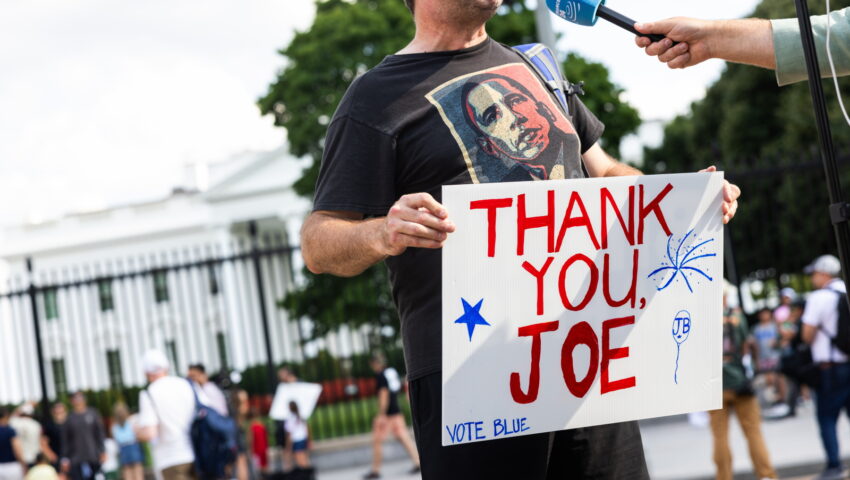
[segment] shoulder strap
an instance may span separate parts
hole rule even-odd
[[[193,382],[190,378],[185,378],[186,382],[187,381],[194,396],[195,404],[195,412],[197,413],[200,409],[201,405],[198,394],[195,388],[195,384]]]
[[[557,98],[565,113],[569,116],[570,112],[567,100],[568,95],[583,94],[583,82],[576,84],[569,83],[562,71],[559,63],[552,52],[546,45],[539,43],[532,43],[512,47],[535,72],[546,86]]]

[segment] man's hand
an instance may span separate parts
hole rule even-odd
[[[740,196],[741,192],[740,188],[724,179],[722,212],[723,214],[723,223],[726,224],[734,217],[737,210],[738,204],[737,200]],[[715,166],[711,166],[705,169],[699,171],[701,172],[714,172],[717,170]]]
[[[684,17],[678,17],[670,19],[647,23],[638,23],[634,27],[642,33],[663,35],[667,38],[659,42],[653,42],[649,38],[638,36],[635,40],[637,46],[645,49],[647,55],[658,57],[659,61],[667,64],[669,68],[686,68],[702,62],[712,57],[710,43],[712,36],[712,22]],[[677,46],[673,46],[673,41],[680,42]]]
[[[429,248],[441,248],[450,233],[455,231],[455,225],[448,218],[448,211],[428,193],[416,193],[402,196],[390,209],[385,219],[384,227],[381,238],[384,255],[393,256],[403,253],[408,247]]]
[[[681,17],[677,17],[655,22],[635,24],[635,28],[640,32],[646,34],[661,34],[668,38],[659,42],[653,42],[645,37],[636,37],[635,41],[638,46],[644,48],[648,55],[655,56],[671,68],[686,68],[700,63],[712,57],[732,62],[753,65],[771,69],[775,69],[775,60],[771,21],[761,19],[703,20]],[[677,45],[672,47],[673,41],[681,42]]]

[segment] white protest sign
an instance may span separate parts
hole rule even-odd
[[[309,418],[314,410],[323,387],[319,384],[304,382],[290,382],[288,383],[280,383],[277,387],[270,410],[269,415],[272,419],[281,421],[286,419],[291,415],[290,408],[290,402],[294,401],[298,407],[300,417],[305,420]]]
[[[722,173],[689,174],[444,186],[442,200],[457,228],[443,247],[442,312],[443,355],[442,444],[450,445],[720,408],[722,391],[721,361],[723,264]]]

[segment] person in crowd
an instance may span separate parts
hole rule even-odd
[[[91,480],[100,472],[101,466],[106,459],[104,445],[105,436],[103,423],[100,415],[95,409],[88,407],[84,392],[78,391],[71,395],[72,410],[62,429],[63,440],[62,438],[63,450],[61,455],[62,470],[70,476],[71,480]]]
[[[235,465],[231,468],[235,468],[235,477],[239,480],[246,480],[249,478],[254,478],[249,460],[248,453],[247,419],[250,409],[250,398],[247,392],[243,389],[239,389],[234,393],[233,400],[233,407],[234,417],[237,427],[237,455]]]
[[[36,457],[35,465],[30,468],[25,476],[25,480],[60,480],[56,470],[52,465],[47,456],[40,452]]]
[[[203,364],[198,363],[189,366],[188,371],[188,377],[195,383],[196,383],[205,394],[209,402],[208,406],[214,409],[215,411],[224,416],[229,416],[228,403],[223,392],[214,382],[210,381],[209,377]]]
[[[281,453],[281,470],[285,469],[292,465],[293,461],[289,454],[291,450],[290,446],[286,443],[288,437],[286,433],[285,424],[285,420],[275,420],[275,442]],[[290,368],[286,367],[280,367],[277,372],[279,385],[285,385],[297,382],[298,378]]]
[[[143,466],[144,458],[144,454],[140,444],[136,438],[133,421],[132,421],[128,407],[123,403],[119,403],[115,405],[113,412],[113,423],[111,429],[112,438],[117,442],[119,450],[118,454],[121,471],[121,478],[124,480],[143,480],[144,476],[144,470]]]
[[[764,479],[776,479],[777,475],[770,461],[769,455],[761,430],[760,408],[743,363],[743,357],[753,347],[748,340],[748,330],[743,316],[738,309],[727,309],[724,295],[723,339],[722,349],[723,353],[723,401],[721,409],[709,411],[714,447],[714,458],[717,480],[733,480],[732,457],[729,445],[729,415],[734,411],[747,441],[752,462],[757,478]]]
[[[771,401],[772,406],[781,406],[785,409],[786,387],[783,377],[778,373],[780,357],[780,332],[769,308],[763,308],[757,312],[757,324],[752,330],[752,335],[756,348],[756,364],[758,373],[763,375],[767,388],[771,389],[772,396]]]
[[[22,480],[27,470],[27,465],[23,458],[22,450],[20,442],[14,429],[9,425],[10,417],[10,411],[4,407],[0,407],[0,480]]]
[[[297,402],[291,401],[289,405],[290,415],[285,422],[285,427],[288,438],[287,444],[297,469],[306,469],[310,468],[309,448],[310,436],[309,426],[299,413]]]
[[[405,419],[400,409],[398,401],[398,393],[401,389],[401,381],[396,369],[386,367],[386,361],[382,354],[374,353],[370,361],[370,366],[375,373],[378,402],[378,411],[373,422],[373,459],[370,472],[365,475],[365,479],[379,479],[382,462],[382,446],[388,432],[392,432],[395,437],[404,447],[414,464],[410,472],[412,475],[420,471],[418,452],[409,435]]]
[[[808,79],[799,27],[798,19],[763,20],[754,18],[731,20],[703,20],[681,17],[634,25],[638,31],[645,34],[663,34],[667,39],[655,42],[645,37],[636,37],[636,44],[645,49],[648,55],[656,56],[671,68],[687,68],[711,58],[752,65],[775,70],[778,84],[784,85]],[[832,76],[826,52],[826,35],[828,22],[831,23],[832,53],[837,76],[847,75],[850,71],[850,8],[845,8],[833,12],[829,15],[811,16],[811,22],[820,70],[822,76]],[[681,42],[674,46],[673,41]]]
[[[250,434],[250,451],[252,455],[252,465],[256,467],[256,470],[264,474],[268,471],[268,432],[266,427],[261,420],[259,413],[256,407],[251,407],[248,416],[248,427]]]
[[[790,306],[788,316],[783,322],[779,323],[780,343],[780,349],[782,357],[791,357],[802,341],[801,332],[801,321],[804,304],[804,301],[796,298]],[[773,419],[796,416],[797,407],[799,403],[809,398],[809,391],[808,387],[799,383],[792,378],[784,376],[787,387],[787,404],[784,412],[778,409],[766,417]]]
[[[780,290],[780,305],[775,308],[773,312],[773,317],[777,324],[782,324],[787,321],[791,311],[791,308],[796,298],[796,294],[795,290],[789,287],[785,287]]]
[[[36,459],[42,448],[42,426],[33,418],[34,410],[33,404],[29,403],[23,403],[15,412],[11,418],[9,424],[16,432],[20,442],[23,457],[27,465],[31,467],[35,465]]]
[[[56,471],[63,480],[65,475],[61,470],[60,455],[63,450],[62,437],[62,431],[68,415],[67,409],[64,403],[58,401],[51,405],[50,412],[50,417],[46,419],[43,425],[43,430],[44,434],[42,444],[42,450]]]
[[[839,302],[846,302],[846,288],[844,282],[838,278],[841,271],[840,261],[832,255],[823,255],[814,260],[804,271],[810,278],[816,290],[809,295],[802,318],[802,340],[811,345],[812,358],[820,367],[820,381],[815,395],[818,425],[827,462],[825,470],[820,475],[819,480],[829,480],[845,478],[846,472],[841,462],[836,426],[840,412],[844,408],[850,415],[850,364],[847,356],[832,343],[832,338],[838,333]]]
[[[535,435],[518,436],[483,443],[442,447],[441,398],[442,394],[441,317],[441,248],[456,227],[440,199],[441,185],[559,178],[603,177],[641,174],[637,170],[610,157],[598,143],[605,126],[572,94],[563,109],[515,51],[488,36],[485,23],[502,7],[502,0],[405,0],[414,20],[415,34],[408,45],[353,81],[329,123],[312,211],[301,229],[301,253],[310,272],[352,277],[380,262],[386,262],[399,316],[410,388],[411,410],[424,479],[448,480],[467,478],[521,478],[532,480],[555,476],[579,478],[649,478],[639,429],[635,421]],[[721,216],[726,223],[735,215],[740,188],[724,183]],[[510,78],[534,96],[530,99],[508,82],[491,76]],[[553,124],[559,125],[557,139],[545,133]]]
[[[140,410],[135,428],[136,437],[139,441],[150,442],[155,470],[162,476],[163,480],[192,480],[194,456],[190,436],[190,428],[194,417],[196,405],[191,383],[182,378],[169,375],[169,363],[165,355],[160,350],[150,350],[144,354],[142,361],[144,372],[149,383],[148,387],[140,392],[139,401]]]

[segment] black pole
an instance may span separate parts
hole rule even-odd
[[[40,383],[42,400],[39,410],[40,418],[45,421],[48,418],[49,410],[49,401],[44,363],[42,339],[40,327],[37,299],[37,289],[35,285],[31,258],[26,258],[26,265],[29,276],[29,282],[28,293],[30,300],[34,330]]]
[[[260,260],[260,250],[257,226],[255,220],[248,223],[249,234],[251,239],[251,256],[254,267],[258,294],[259,308],[263,330],[264,341],[267,357],[267,376],[269,393],[274,395],[277,383],[271,344],[267,308],[262,276],[262,272]]]
[[[810,91],[812,98],[817,126],[822,161],[826,178],[830,204],[829,212],[834,228],[842,270],[842,276],[846,285],[850,285],[850,274],[847,267],[850,256],[850,230],[848,230],[848,219],[850,219],[850,204],[844,202],[835,157],[835,153],[822,84],[816,48],[814,41],[807,0],[795,0],[798,19],[807,68]]]

